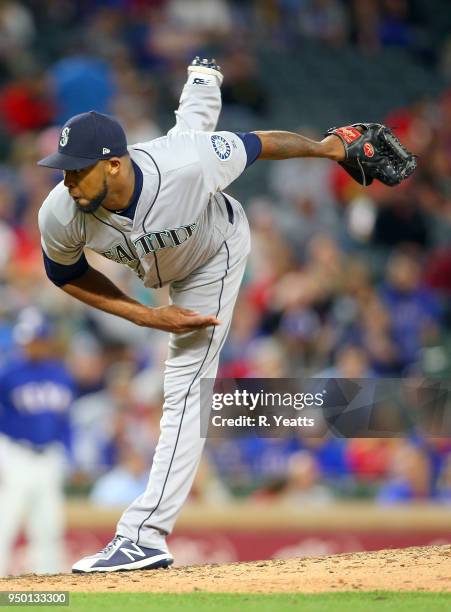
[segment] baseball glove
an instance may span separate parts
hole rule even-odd
[[[339,137],[344,145],[346,157],[344,161],[338,162],[356,181],[365,186],[370,185],[375,178],[387,185],[394,186],[410,176],[417,166],[416,156],[407,150],[388,127],[377,123],[357,123],[349,126],[329,129],[325,135],[335,135]]]

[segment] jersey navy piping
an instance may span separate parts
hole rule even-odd
[[[136,258],[129,243],[126,235],[120,229],[109,223],[96,216],[96,214],[92,213],[95,218],[102,223],[114,229],[122,235],[130,252],[131,258],[133,261],[137,259]],[[138,264],[139,266],[139,261]]]
[[[129,218],[131,220],[133,220],[136,209],[139,199],[141,195],[143,184],[143,176],[142,172],[140,168],[133,159],[131,159],[132,165],[134,171],[135,183],[134,189],[129,204],[127,208],[119,211],[114,211],[119,215]]]
[[[154,164],[158,174],[158,184],[156,193],[152,202],[143,220],[142,225],[142,232],[146,234],[145,223],[149,214],[155,203],[160,191],[161,185],[161,173],[157,164],[155,160],[151,154],[144,150],[137,148],[132,149],[139,151],[148,155]],[[156,252],[153,252],[154,259],[158,280],[161,289],[162,286],[162,281],[159,270],[157,257]]]
[[[150,519],[152,515],[158,508],[162,500],[177,448],[183,422],[188,397],[192,387],[202,368],[208,355],[213,339],[215,331],[215,325],[213,328],[205,355],[202,362],[192,380],[185,395],[184,401],[184,405],[177,433],[177,435],[171,459],[163,485],[160,497],[156,505],[150,513],[142,521],[138,529],[136,544],[139,546],[140,532],[145,523]],[[226,240],[223,244],[227,251],[227,260],[225,272],[221,279],[221,288],[218,301],[218,308],[215,316],[218,317],[221,307],[221,300],[224,287],[224,280],[227,275],[229,268],[229,262],[230,254]]]

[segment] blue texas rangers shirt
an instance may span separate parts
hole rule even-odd
[[[70,442],[69,408],[74,398],[74,385],[71,377],[65,367],[55,360],[33,361],[23,358],[19,358],[0,370],[0,432],[12,439],[25,441],[37,447],[43,448],[48,445],[56,442],[63,443],[69,450]]]

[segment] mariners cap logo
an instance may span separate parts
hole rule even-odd
[[[64,127],[61,133],[60,139],[59,143],[61,147],[65,147],[68,143],[69,137],[69,133],[71,129],[70,127]]]
[[[227,160],[231,154],[231,147],[229,143],[225,138],[218,134],[211,135],[211,140],[213,148],[217,156],[223,161]]]

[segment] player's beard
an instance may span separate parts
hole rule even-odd
[[[91,214],[98,210],[104,201],[108,193],[108,189],[107,185],[106,178],[104,178],[103,186],[102,190],[96,197],[89,200],[89,204],[82,206],[75,202],[77,209],[84,213]]]

